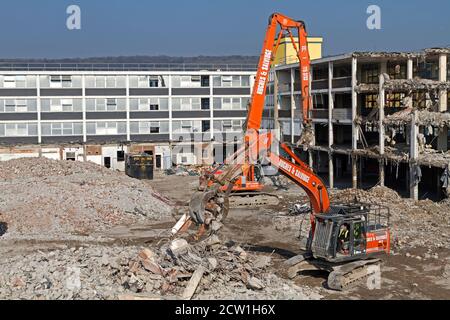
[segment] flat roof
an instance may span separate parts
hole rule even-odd
[[[100,62],[96,63],[74,62],[30,62],[24,61],[16,62],[0,61],[0,71],[185,71],[203,71],[207,72],[214,71],[247,71],[254,72],[257,68],[257,64],[206,64],[184,63],[108,63]]]

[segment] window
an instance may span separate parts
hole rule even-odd
[[[3,84],[4,88],[14,88],[16,87],[15,82],[15,77],[13,76],[5,76],[4,78],[4,82]]]
[[[63,122],[45,123],[45,122],[41,124],[41,134],[44,136],[67,136],[82,135],[83,127],[81,122]]]
[[[314,68],[313,71],[313,77],[312,75],[314,81],[319,80],[329,79],[328,78],[328,69],[326,68]]]
[[[157,98],[150,98],[149,101],[149,107],[151,111],[158,111],[159,109],[159,102]]]
[[[243,120],[215,120],[213,124],[213,128],[215,132],[238,132],[242,131]]]
[[[234,75],[225,75],[221,76],[213,76],[213,86],[216,87],[249,87],[250,85],[250,76],[244,75],[246,76]]]
[[[250,81],[249,76],[241,76],[241,86],[244,87],[250,87]]]
[[[126,99],[118,98],[99,98],[97,99],[86,99],[86,110],[89,112],[93,112],[114,111],[126,111]]]
[[[221,85],[221,77],[219,76],[214,76],[213,79],[213,86],[216,87],[220,87]]]
[[[386,96],[386,102],[385,107],[387,107],[398,108],[402,106],[402,102],[404,98],[404,93],[387,93]]]
[[[60,76],[62,75],[51,75],[50,78],[50,87],[53,88],[65,88],[72,87],[72,76],[68,75]]]
[[[214,104],[214,109],[217,110],[246,110],[249,99],[248,97],[224,97],[222,98],[214,98],[213,102]]]
[[[366,94],[365,97],[365,107],[368,108],[374,108],[378,107],[378,95],[374,94]]]
[[[232,86],[232,82],[233,78],[232,76],[222,76],[222,86],[225,87],[230,87]]]
[[[37,104],[36,100],[32,99],[0,99],[0,113],[17,112],[17,113],[36,112],[37,110]]]
[[[439,66],[437,62],[421,62],[417,64],[414,64],[413,73],[415,77],[417,76],[424,79],[438,80],[439,78]]]
[[[106,99],[106,110],[109,111],[116,111],[117,109],[117,100],[113,98],[110,98]]]
[[[7,75],[3,76],[0,76],[0,87],[9,88],[25,88],[30,87],[28,88],[36,87],[36,76],[28,75],[29,76],[21,75]]]
[[[159,87],[159,81],[158,76],[149,76],[149,87]]]
[[[172,109],[176,111],[185,110],[185,111],[192,110],[201,110],[202,108],[202,99],[200,98],[172,98]],[[206,109],[206,103],[204,100],[205,105],[204,105]],[[209,98],[208,100],[208,105],[209,103]]]
[[[118,162],[122,162],[125,161],[125,151],[121,150],[118,150],[117,153],[117,160]]]
[[[200,110],[201,108],[201,99],[199,98],[192,98],[191,101],[192,101],[191,104],[191,109],[194,110]]]
[[[210,130],[210,120],[202,120],[202,132],[206,132]]]
[[[82,99],[42,99],[41,102],[41,111],[44,112],[82,112]]]
[[[172,128],[173,132],[178,133],[197,133],[202,132],[202,121],[200,120],[177,120],[172,122]]]
[[[160,132],[159,123],[157,122],[150,122],[150,133],[158,133]]]
[[[413,107],[416,108],[426,108],[427,101],[425,92],[414,92],[413,95]]]
[[[140,121],[138,122],[130,122],[130,132],[133,134],[151,134],[168,133],[169,131],[169,122],[167,121]]]
[[[86,76],[85,80],[87,89],[88,88],[125,88],[126,86],[126,77],[124,76]]]
[[[209,87],[210,83],[210,77],[208,76],[201,76],[201,87]]]
[[[37,124],[35,123],[7,123],[5,124],[0,124],[0,136],[5,137],[11,137],[32,136],[37,136]]]
[[[209,110],[210,108],[210,99],[208,98],[201,98],[201,109],[204,110]]]
[[[376,64],[366,64],[368,65],[363,65],[361,68],[362,83],[373,84],[375,84],[379,82],[379,66]]]
[[[391,80],[392,79],[406,79],[407,77],[407,65],[404,63],[395,63],[391,62],[387,64],[387,72]]]
[[[116,77],[112,76],[107,76],[106,79],[106,87],[109,88],[115,88],[116,86]]]
[[[122,121],[116,121],[118,122],[112,121],[100,121],[96,122],[87,122],[86,125],[86,130],[88,135],[109,135],[126,134],[126,122]]]

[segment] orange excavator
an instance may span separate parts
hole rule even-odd
[[[281,40],[285,37],[289,37],[297,54],[299,62],[300,74],[300,83],[302,95],[303,126],[302,131],[302,144],[309,144],[312,142],[307,138],[312,136],[309,112],[312,102],[310,94],[310,59],[307,41],[307,35],[305,25],[302,21],[296,21],[277,13],[270,17],[256,75],[251,97],[246,124],[246,131],[255,130],[260,129],[270,69]],[[242,165],[242,172],[240,176],[235,179],[231,192],[230,204],[235,206],[273,205],[278,204],[278,197],[270,193],[263,192],[264,184],[262,179],[263,175],[263,170],[261,165],[257,164],[246,164]],[[199,180],[199,190],[204,190],[207,186],[211,186],[214,176],[220,176],[224,171],[222,165],[211,171],[203,173]],[[234,160],[236,156],[236,153],[226,158],[223,165],[226,165]],[[297,34],[297,40],[295,40],[294,34]],[[280,29],[277,35],[278,26]]]
[[[381,206],[359,203],[330,205],[329,195],[326,186],[307,164],[302,161],[288,145],[277,141],[273,132],[260,129],[269,74],[274,55],[284,34],[289,36],[297,53],[299,61],[302,95],[303,129],[309,130],[311,121],[309,115],[311,103],[310,86],[310,64],[307,41],[307,35],[304,22],[291,19],[279,13],[271,15],[258,67],[247,117],[247,124],[242,147],[226,159],[227,168],[218,174],[207,175],[207,182],[204,189],[195,193],[189,202],[189,212],[183,215],[171,231],[173,235],[185,231],[194,223],[199,227],[195,239],[199,239],[204,233],[211,234],[217,232],[228,214],[230,205],[229,198],[231,192],[241,184],[246,178],[251,180],[254,168],[262,164],[271,165],[305,191],[309,198],[311,206],[310,222],[311,226],[305,252],[286,261],[289,276],[293,277],[304,270],[324,270],[330,272],[327,283],[331,289],[342,290],[363,279],[375,274],[380,262],[375,256],[381,253],[390,253],[389,209]],[[294,41],[293,29],[297,32],[298,41]],[[287,157],[279,155],[279,148],[284,151]],[[276,31],[280,30],[275,44]]]

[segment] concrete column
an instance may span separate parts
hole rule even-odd
[[[409,80],[413,79],[413,62],[412,58],[408,58],[407,63],[407,79],[409,79]]]
[[[378,122],[379,130],[379,142],[380,156],[384,156],[385,142],[385,130],[383,122],[384,120],[385,95],[384,82],[385,82],[384,73],[381,73],[379,79],[379,99],[378,103],[379,109],[379,124]],[[379,162],[379,182],[381,186],[384,186],[385,171],[384,168],[384,160],[382,157]]]
[[[294,89],[295,73],[295,69],[292,68],[291,70],[290,77],[290,90],[291,110],[291,119],[290,117],[291,125],[291,143],[293,144],[295,143],[294,138],[294,132],[295,107]]]
[[[358,129],[355,123],[355,119],[357,115],[357,102],[358,96],[355,90],[357,83],[357,58],[353,56],[352,61],[352,149],[354,152],[357,148],[358,134]],[[357,168],[357,159],[353,154],[352,159],[352,187],[356,189],[358,185]]]
[[[313,150],[309,149],[311,150],[308,150],[308,163],[310,168],[313,168],[314,163],[313,158]]]
[[[130,119],[130,82],[129,75],[126,75],[126,129],[127,141],[131,141]]]
[[[447,55],[445,54],[440,54],[439,57],[439,81],[444,82],[448,81],[447,80]],[[439,112],[446,112],[447,110],[447,90],[444,89],[439,92]]]
[[[172,119],[172,75],[168,75],[168,99],[169,119],[169,140],[172,141],[173,139]],[[211,127],[213,127],[213,124],[211,124]],[[209,84],[212,86],[212,83]],[[170,150],[171,150],[172,153],[172,147]]]
[[[410,162],[409,169],[410,167],[409,178],[410,198],[415,199],[413,200],[418,200],[418,184],[416,184],[416,172],[417,166],[415,162],[419,154],[419,150],[418,145],[417,136],[419,132],[419,126],[416,124],[417,116],[416,110],[412,116],[411,120],[410,141]]]
[[[332,88],[333,72],[334,65],[331,61],[328,64],[328,146],[330,150],[328,157],[329,181],[329,187],[334,189],[334,172],[333,159],[333,155],[331,151],[332,145],[334,144],[333,137],[333,116],[334,100],[334,96],[332,92]]]
[[[87,141],[87,134],[86,115],[86,75],[82,75],[82,109],[83,129],[83,142],[86,143]]]
[[[357,102],[358,96],[355,90],[356,89],[357,81],[357,58],[353,57],[352,60],[352,150],[356,150],[357,148],[358,134],[358,129],[356,125],[355,124],[355,119],[357,115]]]
[[[211,74],[209,77],[209,85],[210,93],[209,91],[210,110],[210,139],[211,141],[214,137],[214,132],[213,134],[214,128],[214,121],[213,123],[214,117],[214,104],[213,99],[214,101],[213,84],[213,77]]]
[[[356,189],[357,187],[358,189],[358,160],[356,156],[354,155],[352,155],[352,188]]]
[[[37,114],[37,125],[38,143],[40,144],[42,143],[41,116],[41,102],[40,83],[40,75],[36,75],[36,80],[37,98],[36,102]],[[42,152],[42,150],[40,147],[40,152]]]
[[[439,81],[443,82],[447,81],[447,54],[440,54],[439,59]],[[444,127],[442,131],[439,134],[437,141],[437,149],[441,151],[447,151],[448,147],[448,127]],[[439,112],[445,112],[448,110],[447,101],[447,90],[443,89],[445,90],[440,90],[439,95]]]
[[[279,119],[279,109],[278,92],[279,82],[277,73],[276,69],[275,71],[274,69],[273,74],[274,80],[273,78],[274,88],[273,96],[274,104],[274,127],[276,134],[277,139],[280,140],[281,137]]]

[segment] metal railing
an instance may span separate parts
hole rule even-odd
[[[183,63],[69,63],[45,63],[33,62],[29,63],[15,62],[4,62],[0,61],[0,71],[248,71],[252,72],[256,71],[257,65],[255,64],[205,64]]]

